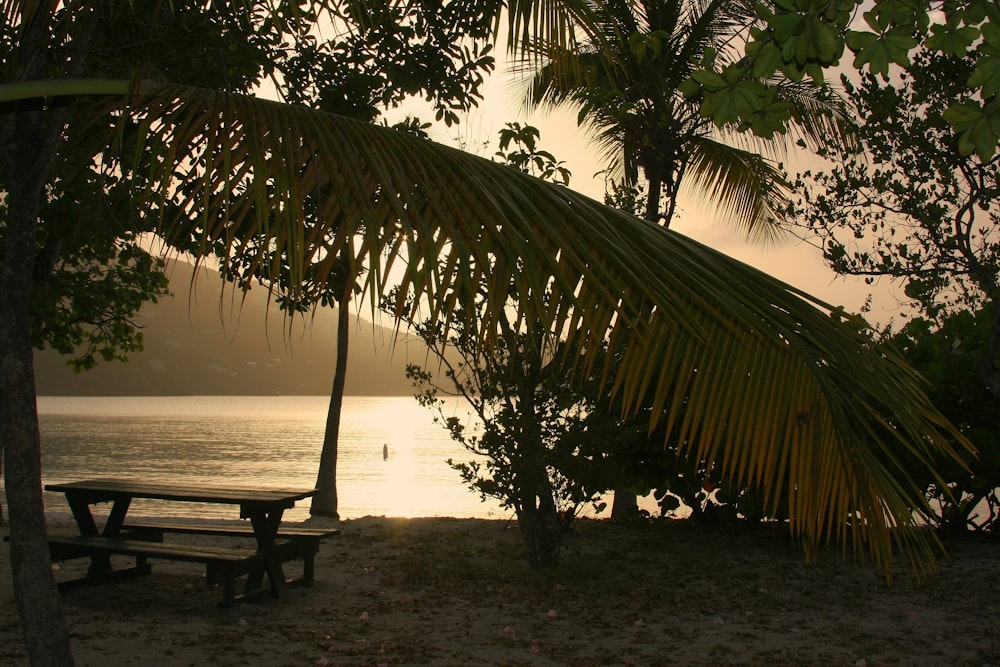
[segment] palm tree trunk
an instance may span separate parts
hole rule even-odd
[[[647,167],[646,172],[648,187],[644,219],[657,223],[662,220],[665,227],[669,225],[670,219],[662,217],[659,211],[662,188],[662,180],[655,169]],[[636,495],[632,492],[620,489],[616,489],[613,496],[611,515],[612,520],[621,521],[631,521],[639,518],[639,509]]]
[[[651,170],[647,172],[648,188],[646,207],[644,218],[655,223],[659,223],[661,219],[660,210],[660,202],[662,186],[662,179],[654,172]],[[665,226],[669,225],[669,220],[667,220]]]
[[[345,278],[345,284],[338,305],[337,359],[326,423],[324,438],[316,484],[318,492],[313,496],[309,513],[314,516],[323,516],[339,519],[338,499],[336,483],[339,431],[346,380],[348,360],[349,324],[349,305],[353,292],[353,283]],[[345,249],[340,258],[342,266],[350,262]],[[341,275],[346,276],[351,275],[345,269]]]

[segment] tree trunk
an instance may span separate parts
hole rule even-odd
[[[646,206],[644,215],[644,219],[657,223],[659,223],[661,217],[659,208],[662,186],[662,181],[656,173],[647,173],[648,187]],[[664,226],[666,228],[669,224],[669,219]]]
[[[40,103],[22,103],[0,115],[0,156],[7,199],[7,213],[3,266],[0,270],[0,442],[3,448],[3,467],[10,532],[10,560],[14,592],[29,661],[34,666],[64,666],[73,664],[67,627],[51,566],[46,530],[41,479],[41,458],[29,307],[39,209],[61,135],[63,111],[53,112]],[[46,56],[48,40],[47,11],[41,8],[21,35],[24,56],[13,79],[30,80],[43,76],[49,64]]]
[[[992,308],[992,324],[986,349],[983,356],[980,368],[980,376],[984,386],[994,397],[1000,397],[1000,298],[992,298],[991,302]]]
[[[528,552],[528,561],[533,566],[551,567],[558,564],[561,548],[562,527],[555,504],[547,473],[543,465],[542,470],[526,471],[526,475],[521,476],[518,491],[519,497],[518,524]]]
[[[345,249],[340,259],[344,285],[338,305],[337,359],[326,423],[324,438],[316,484],[318,491],[312,498],[310,509],[310,515],[339,518],[338,499],[336,483],[339,431],[346,380],[348,359],[349,325],[349,306],[353,291],[353,282],[350,278],[350,262]]]
[[[528,551],[528,562],[534,566],[551,567],[558,564],[561,547],[562,525],[559,519],[545,458],[545,444],[536,417],[535,394],[538,378],[535,373],[526,372],[523,381],[518,389],[518,401],[520,412],[520,437],[516,449],[517,460],[514,481],[519,500],[518,523]],[[541,349],[540,341],[536,341],[535,350]]]
[[[616,490],[613,498],[611,515],[611,519],[617,521],[632,521],[639,517],[637,498],[635,494],[628,491]]]
[[[648,189],[644,219],[659,224],[667,228],[671,221],[673,209],[671,205],[671,213],[666,216],[660,214],[660,204],[663,182],[659,172],[654,167],[645,167],[648,185]],[[612,504],[611,519],[618,521],[631,521],[639,517],[639,512],[636,494],[631,492],[618,489],[614,491]]]
[[[543,487],[538,490],[537,542],[538,546],[538,564],[543,567],[551,567],[558,564],[561,550],[562,526],[554,500],[552,490],[546,473]]]
[[[45,150],[53,142],[43,127],[43,110],[22,111],[10,114],[3,120],[5,185],[8,203],[4,261],[0,283],[0,439],[3,444],[5,482],[10,528],[10,560],[16,601],[30,663],[35,666],[73,665],[67,628],[52,570],[48,548],[41,483],[41,459],[33,365],[29,303],[39,203],[48,176],[52,152]]]
[[[41,460],[30,339],[26,313],[19,318],[11,316],[12,309],[6,297],[14,281],[4,280],[0,330],[0,345],[4,351],[0,367],[3,403],[2,428],[5,461],[4,472],[10,523],[10,559],[15,597],[30,663],[34,666],[61,666],[73,664],[68,631],[50,561],[41,488]],[[8,225],[8,241],[13,229]],[[15,217],[9,214],[8,223]]]

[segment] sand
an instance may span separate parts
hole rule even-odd
[[[217,608],[220,593],[205,586],[203,565],[156,561],[151,575],[110,584],[80,587],[63,595],[77,665],[100,667],[119,665],[456,665],[1000,665],[1000,543],[967,539],[951,542],[937,574],[922,583],[900,570],[892,587],[872,566],[828,554],[810,564],[786,537],[766,530],[704,531],[677,524],[632,527],[582,519],[566,537],[560,567],[547,571],[527,567],[516,524],[506,521],[467,519],[394,519],[367,517],[340,522],[341,534],[325,543],[318,558],[316,586],[292,590],[288,598]],[[9,558],[0,561],[0,665],[26,665],[10,581]],[[78,561],[60,564],[57,579],[76,577],[86,563]]]

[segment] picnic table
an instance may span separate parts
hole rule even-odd
[[[236,487],[180,485],[125,479],[93,479],[66,483],[46,484],[45,490],[64,494],[79,531],[78,535],[49,535],[49,543],[53,561],[87,557],[91,560],[87,576],[82,579],[64,583],[66,587],[80,583],[102,581],[149,573],[151,558],[205,563],[208,585],[221,583],[223,590],[222,606],[230,606],[237,600],[259,591],[266,576],[271,597],[281,598],[291,584],[312,585],[314,560],[320,541],[337,533],[337,529],[282,527],[281,521],[284,511],[293,507],[297,501],[313,496],[317,490],[256,489]],[[134,522],[125,521],[132,501],[138,498],[178,502],[224,504],[238,506],[240,519],[249,519],[250,525],[138,520]],[[182,533],[254,538],[255,548],[213,545],[209,546],[166,542],[164,536],[172,533]],[[303,559],[303,577],[290,582],[284,577],[283,562]],[[100,528],[91,508],[94,504],[112,502],[111,510]],[[135,556],[135,565],[125,569],[113,569],[111,555]],[[248,576],[243,596],[236,595],[236,579],[244,575]]]

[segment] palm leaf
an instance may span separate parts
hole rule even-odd
[[[743,150],[703,137],[692,142],[688,174],[690,191],[701,195],[705,201],[714,204],[719,216],[728,216],[747,238],[762,244],[774,243],[780,231],[777,222],[788,203],[789,186],[780,170],[756,152]]]
[[[685,99],[679,90],[701,57],[712,50],[720,66],[742,58],[739,38],[756,19],[753,4],[742,0],[673,0],[666,3],[616,0],[600,4],[594,15],[597,25],[583,28],[588,36],[573,49],[552,49],[547,62],[533,73],[523,99],[529,107],[569,107],[577,109],[579,123],[587,125],[612,177],[622,176],[634,184],[640,167],[681,183],[687,191],[693,186],[718,207],[718,212],[754,240],[771,243],[781,232],[776,212],[786,207],[786,185],[780,171],[759,156],[783,157],[789,146],[798,139],[815,148],[835,141],[848,146],[853,140],[838,97],[832,89],[782,80],[776,86],[776,102],[785,104],[791,115],[787,133],[765,140],[740,131],[721,130],[700,114],[700,105]],[[640,58],[633,53],[632,37],[659,38],[659,52]],[[639,146],[680,146],[669,160],[641,156]],[[692,182],[684,185],[684,175],[693,175]],[[727,156],[736,160],[728,166],[724,161]]]
[[[844,102],[839,94],[839,90],[829,86],[822,88],[802,82],[781,81],[778,86],[777,93],[779,99],[791,102],[793,113],[791,129],[796,133],[792,136],[806,143],[810,150],[815,150],[832,144],[853,148],[857,142],[857,137],[844,112]]]
[[[538,322],[549,331],[569,331],[581,364],[594,364],[600,341],[610,340],[615,367],[603,368],[628,411],[652,396],[666,432],[677,433],[688,452],[718,466],[728,476],[765,491],[771,504],[787,500],[793,530],[809,546],[826,537],[865,539],[878,562],[890,565],[894,534],[924,564],[932,548],[914,520],[923,496],[908,472],[891,454],[899,442],[928,466],[934,456],[954,456],[946,437],[960,438],[923,395],[918,378],[903,363],[840,322],[841,313],[794,288],[682,236],[608,208],[578,194],[471,155],[384,129],[303,108],[190,88],[118,82],[121,94],[131,90],[119,143],[104,158],[106,165],[142,166],[140,199],[149,211],[161,215],[161,233],[175,242],[230,248],[255,238],[260,248],[286,255],[289,285],[315,265],[320,279],[334,271],[340,247],[352,250],[351,279],[361,281],[373,302],[396,282],[437,320],[447,323],[458,305],[472,306],[482,276],[489,276],[502,304],[512,283],[521,297],[510,321]],[[50,92],[108,93],[110,82],[48,82]],[[476,324],[488,346],[502,312],[499,305]],[[38,96],[31,82],[22,87],[0,86],[0,100]],[[307,225],[300,203],[306,192],[317,201],[321,217]],[[549,302],[541,297],[551,288],[560,297]],[[390,264],[400,265],[399,276],[389,275]]]

